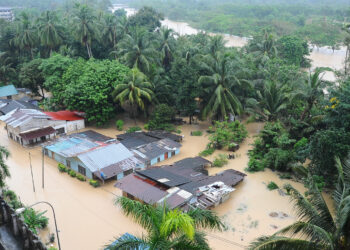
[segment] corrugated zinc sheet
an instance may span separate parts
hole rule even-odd
[[[1,87],[0,88],[0,97],[5,97],[15,95],[19,94],[18,93],[18,92],[14,86],[15,85],[9,85]]]
[[[100,170],[111,165],[115,164],[128,158],[133,157],[133,155],[125,146],[120,143],[116,144],[112,144],[102,147],[96,149],[79,155],[77,157],[93,172]]]
[[[71,157],[76,156],[76,155],[87,151],[100,145],[98,144],[90,141],[86,139],[85,139],[73,137],[69,138],[60,138],[57,142],[52,144],[45,147],[46,148],[51,151],[59,154],[65,157]]]
[[[27,123],[28,122],[33,118],[38,119],[49,119],[51,118],[39,110],[31,109],[15,109],[6,115],[2,116],[0,120],[4,121],[7,125],[14,127],[17,127]]]

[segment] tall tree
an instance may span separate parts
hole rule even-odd
[[[94,38],[98,38],[98,33],[96,25],[96,18],[93,13],[92,9],[88,6],[86,5],[76,4],[75,7],[75,16],[73,19],[74,32],[77,40],[79,40],[81,44],[85,46],[87,50],[88,56],[89,58],[93,57],[92,51],[91,48],[92,41]]]
[[[234,94],[232,90],[234,86],[240,84],[239,80],[236,77],[230,66],[230,60],[232,60],[228,54],[219,54],[217,59],[213,58],[209,58],[205,64],[205,66],[209,73],[209,75],[200,76],[198,80],[199,84],[201,84],[208,99],[209,100],[204,100],[206,104],[204,108],[202,113],[204,117],[213,117],[215,114],[219,119],[223,119],[231,113],[234,114],[240,114],[242,110],[241,104],[238,98]]]
[[[52,54],[52,50],[57,47],[62,43],[63,39],[63,34],[62,27],[58,25],[58,20],[56,12],[50,11],[45,11],[38,20],[39,24],[39,35],[41,42],[42,45],[48,47],[50,51],[50,55]]]
[[[153,44],[151,43],[146,31],[138,28],[134,28],[130,36],[128,33],[123,40],[119,44],[119,49],[118,54],[122,56],[123,61],[131,68],[136,67],[141,71],[146,74],[150,71],[151,65],[156,59],[158,53],[155,49]]]
[[[174,40],[173,33],[174,33],[172,29],[162,27],[159,29],[159,33],[160,43],[159,50],[161,51],[162,55],[162,63],[165,69],[168,70],[170,66],[171,61],[173,56]]]
[[[132,106],[140,108],[141,110],[145,110],[145,100],[151,102],[154,94],[153,91],[153,85],[148,81],[146,76],[136,68],[133,68],[129,75],[123,83],[118,83],[114,90],[112,94],[114,97],[114,101],[119,102],[122,106],[126,101]],[[135,118],[135,113],[134,116]]]
[[[326,250],[341,250],[350,249],[350,162],[349,157],[343,164],[337,157],[336,162],[338,170],[338,180],[336,185],[336,189],[333,195],[335,208],[334,213],[332,213],[332,209],[326,202],[322,194],[315,183],[311,184],[307,198],[300,193],[290,185],[285,186],[295,206],[298,216],[300,220],[280,230],[271,236],[264,236],[259,238],[250,245],[250,249],[259,250],[272,250],[276,249],[293,250],[299,249]]]
[[[120,197],[115,201],[121,208],[125,214],[130,216],[147,231],[147,236],[140,238],[133,238],[129,237],[119,241],[116,245],[108,247],[107,249],[125,249],[136,248],[144,249],[146,248],[158,250],[183,249],[201,249],[205,250],[210,249],[204,234],[197,229],[223,229],[223,225],[218,216],[213,211],[196,209],[190,210],[186,213],[177,209],[171,210],[167,208],[165,204],[162,206],[154,206],[141,204],[140,202],[131,200],[125,197]]]
[[[323,89],[326,82],[322,80],[323,75],[320,75],[326,70],[322,68],[317,68],[314,73],[310,72],[308,76],[308,77],[304,83],[295,94],[295,97],[299,98],[305,101],[306,103],[304,110],[301,115],[300,120],[304,120],[309,114],[312,108],[316,103],[316,102],[320,97],[324,95]]]

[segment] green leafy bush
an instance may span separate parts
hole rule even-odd
[[[4,197],[6,197],[10,200],[17,200],[17,196],[15,192],[11,190],[5,190],[3,193]]]
[[[175,117],[175,112],[174,108],[171,107],[166,104],[159,104],[161,105],[157,105],[153,113],[152,114],[150,119],[148,123],[149,130],[165,130],[171,132],[175,131],[175,126],[171,123],[172,121]]]
[[[176,129],[174,132],[178,134],[181,134],[183,132],[179,129]]]
[[[245,170],[248,172],[254,172],[263,171],[264,169],[264,168],[260,162],[260,161],[255,158],[251,157],[248,163],[248,167]]]
[[[77,173],[73,170],[69,170],[68,173],[72,178],[73,176],[73,178],[77,176]]]
[[[272,181],[268,183],[267,187],[270,191],[273,190],[278,189],[279,188],[277,184],[274,182]]]
[[[119,131],[122,131],[123,129],[124,124],[123,120],[117,120],[116,122],[116,126]]]
[[[100,182],[96,180],[90,179],[89,182],[89,184],[96,188],[97,187],[101,186],[100,185]]]
[[[213,166],[216,167],[222,167],[228,163],[227,155],[225,154],[218,154],[220,155],[216,156],[213,162]]]
[[[79,174],[75,177],[79,180],[82,181],[86,181],[86,177],[80,174]]]
[[[58,163],[58,168],[60,172],[68,172],[68,168],[64,165],[62,163]]]
[[[202,136],[203,132],[202,134],[202,131],[192,131],[191,134],[191,136]]]
[[[48,223],[48,218],[45,216],[43,215],[47,212],[46,211],[42,212],[37,211],[31,208],[27,208],[23,213],[24,222],[28,225],[28,227],[33,233],[37,234],[37,229],[43,229],[47,227]]]
[[[216,121],[215,125],[212,130],[215,132],[211,134],[211,135],[209,139],[211,143],[215,148],[219,149],[223,147],[225,147],[234,142],[235,143],[239,144],[240,143],[247,137],[248,133],[244,125],[238,121],[233,122],[225,121],[219,122],[221,121]]]
[[[128,131],[127,129],[126,133],[130,133],[138,131],[139,131],[143,130],[139,127],[137,126],[132,127],[128,128]]]
[[[203,157],[208,156],[214,153],[215,149],[213,148],[208,148],[204,150],[199,153],[200,156],[205,156]]]

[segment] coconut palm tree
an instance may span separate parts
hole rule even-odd
[[[10,173],[7,165],[5,162],[5,160],[9,157],[10,153],[9,152],[5,147],[1,146],[0,147],[0,187],[4,187],[5,185],[5,179],[6,177],[10,177]]]
[[[11,40],[11,44],[15,45],[20,50],[27,50],[30,54],[32,59],[34,58],[33,53],[33,49],[37,41],[37,34],[30,20],[29,16],[26,12],[22,12],[20,15],[20,20],[18,25],[17,26],[16,34],[15,37]]]
[[[149,82],[147,80],[146,76],[136,68],[133,68],[130,73],[125,82],[117,84],[112,94],[114,97],[114,101],[119,102],[122,106],[126,101],[132,106],[140,108],[141,110],[145,110],[145,100],[151,102],[154,94],[153,91],[153,85]]]
[[[9,82],[10,76],[16,73],[16,71],[14,67],[13,68],[13,63],[11,63],[11,58],[9,57],[7,57],[7,53],[3,52],[1,53],[0,54],[0,81],[6,84]]]
[[[219,35],[214,36],[209,38],[208,50],[208,54],[212,56],[215,60],[218,60],[218,55],[223,51],[225,46],[225,42],[223,36]]]
[[[309,114],[312,108],[319,98],[320,97],[324,95],[323,90],[325,83],[326,82],[322,80],[323,75],[322,73],[327,70],[324,68],[316,68],[316,69],[313,73],[309,72],[308,78],[303,83],[295,94],[294,97],[305,101],[306,103],[304,110],[301,115],[300,120],[304,120]]]
[[[50,51],[50,55],[52,54],[52,50],[57,47],[61,44],[63,39],[62,28],[58,25],[58,21],[57,17],[56,12],[50,11],[45,11],[39,19],[38,18],[39,24],[39,37],[41,41],[42,45],[48,47]]]
[[[272,121],[276,120],[279,115],[286,109],[289,102],[289,100],[287,92],[286,87],[273,81],[270,81],[265,83],[263,91],[257,91],[257,98],[251,98],[247,100],[247,111],[261,119],[265,121]]]
[[[119,25],[118,20],[116,16],[112,14],[105,14],[103,19],[103,23],[102,36],[104,42],[112,48],[113,48],[116,46],[117,40],[117,30]]]
[[[172,56],[174,44],[174,39],[173,35],[174,33],[172,29],[169,29],[165,27],[161,27],[159,30],[160,42],[159,50],[161,51],[163,60],[162,59],[162,63],[165,69],[169,69],[170,63],[172,59]]]
[[[131,67],[136,67],[144,73],[149,73],[151,64],[156,61],[157,56],[158,52],[155,50],[153,45],[147,37],[147,33],[143,30],[136,28],[130,34],[126,34],[123,40],[119,44],[119,49],[116,53],[122,56],[127,66]]]
[[[75,4],[75,16],[73,19],[73,24],[74,32],[76,36],[76,39],[80,41],[80,43],[86,47],[88,55],[89,58],[93,57],[91,47],[92,41],[94,38],[98,38],[98,32],[96,26],[95,20],[96,18],[93,14],[92,9],[86,5]]]
[[[209,97],[204,108],[202,113],[203,117],[212,117],[215,115],[220,119],[222,119],[230,114],[240,114],[242,110],[241,104],[238,98],[234,94],[232,90],[235,85],[240,84],[240,82],[235,76],[230,66],[230,62],[231,58],[228,54],[221,54],[217,56],[217,59],[213,58],[206,59],[207,63],[204,64],[210,75],[201,76],[198,80],[199,84],[202,85],[204,91]]]
[[[336,189],[333,196],[335,205],[333,214],[332,209],[325,201],[321,193],[315,184],[312,185],[306,198],[290,185],[285,186],[295,206],[298,216],[300,220],[280,230],[272,236],[264,236],[251,243],[250,249],[259,250],[263,250],[267,249],[272,250],[276,249],[293,250],[303,249],[328,250],[341,250],[350,249],[350,158],[347,158],[343,163],[336,157],[336,163],[338,170],[338,180],[336,185]]]
[[[204,228],[223,230],[223,225],[219,218],[213,211],[197,209],[190,210],[186,213],[178,209],[171,210],[164,205],[162,206],[154,206],[140,203],[140,202],[131,200],[125,197],[119,197],[116,201],[126,215],[130,216],[147,231],[147,236],[138,238],[130,237],[119,239],[117,244],[106,249],[147,249],[161,250],[180,249],[210,249],[206,240],[203,232],[198,231],[198,229],[206,229]]]

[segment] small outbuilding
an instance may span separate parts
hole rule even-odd
[[[18,92],[14,85],[8,85],[0,87],[0,98],[14,99],[12,98],[17,95],[18,95]]]

